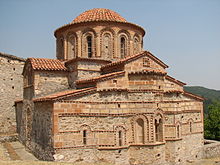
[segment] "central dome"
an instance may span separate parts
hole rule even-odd
[[[127,22],[124,18],[117,13],[111,10],[102,8],[95,8],[84,12],[75,18],[72,22],[73,23],[89,22],[94,21],[106,21],[123,22]]]

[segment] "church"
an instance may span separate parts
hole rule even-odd
[[[143,38],[146,31],[138,25],[129,22],[117,13],[108,9],[96,8],[84,12],[78,16],[70,23],[55,30],[54,34],[56,38],[56,59],[38,58],[28,58],[25,63],[23,71],[23,99],[15,101],[17,129],[19,140],[37,157],[42,160],[62,161],[79,162],[79,161],[92,163],[97,162],[108,162],[114,164],[130,165],[137,164],[184,164],[187,160],[198,159],[202,157],[201,151],[204,144],[203,133],[203,98],[187,92],[182,88],[186,84],[170,76],[166,70],[169,66],[148,51],[143,50]]]

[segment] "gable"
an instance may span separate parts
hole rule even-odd
[[[146,55],[143,56],[131,61],[130,62],[125,64],[124,70],[128,72],[128,73],[130,72],[143,71],[147,71],[152,70],[157,71],[166,72],[165,68],[162,66],[157,62],[150,57]]]
[[[142,68],[143,71],[143,68],[150,68],[160,70],[166,70],[164,69],[169,67],[159,59],[149,52],[147,51],[143,51],[143,52],[130,56],[127,57],[103,66],[102,65],[101,70],[103,73],[107,73],[112,72],[112,68],[115,72],[115,68],[117,71],[117,68],[120,69],[124,67],[127,67],[127,71],[128,70],[136,69],[135,70]],[[129,67],[133,64],[133,68],[131,68]],[[132,64],[130,64],[131,62]],[[148,63],[150,64],[147,64]]]

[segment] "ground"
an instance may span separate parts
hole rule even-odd
[[[16,141],[12,142],[8,142],[0,143],[0,165],[44,165],[92,165],[92,164],[89,163],[89,164],[78,162],[79,163],[56,162],[40,161],[36,159],[33,155],[26,151],[24,147],[20,142]],[[188,165],[220,165],[220,157],[216,158],[210,159],[205,159],[197,161],[190,161],[185,164]],[[96,163],[98,164],[93,164],[96,165],[111,165],[113,164],[103,163]]]

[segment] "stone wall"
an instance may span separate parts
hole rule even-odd
[[[6,54],[0,53],[0,101],[1,99],[0,106],[0,133],[15,133],[16,129],[15,112],[14,101],[20,99],[22,99],[23,95],[23,80],[22,73],[25,60],[21,58]]]
[[[208,158],[206,159],[211,158],[219,157],[220,153],[220,143],[219,141],[209,140],[205,140],[205,143],[203,153],[203,158]]]
[[[46,95],[60,91],[65,90],[69,88],[68,79],[68,72],[52,71],[35,71],[34,74],[35,74],[34,79],[34,93],[36,97],[44,95]]]
[[[31,139],[29,145],[29,147],[31,151],[36,157],[42,160],[53,160],[53,152],[54,154],[53,147],[53,138],[52,134],[53,128],[52,120],[53,122],[52,115],[53,105],[52,103],[48,103],[42,102],[44,103],[39,102],[34,104],[34,110],[32,113],[33,119],[31,125]]]

